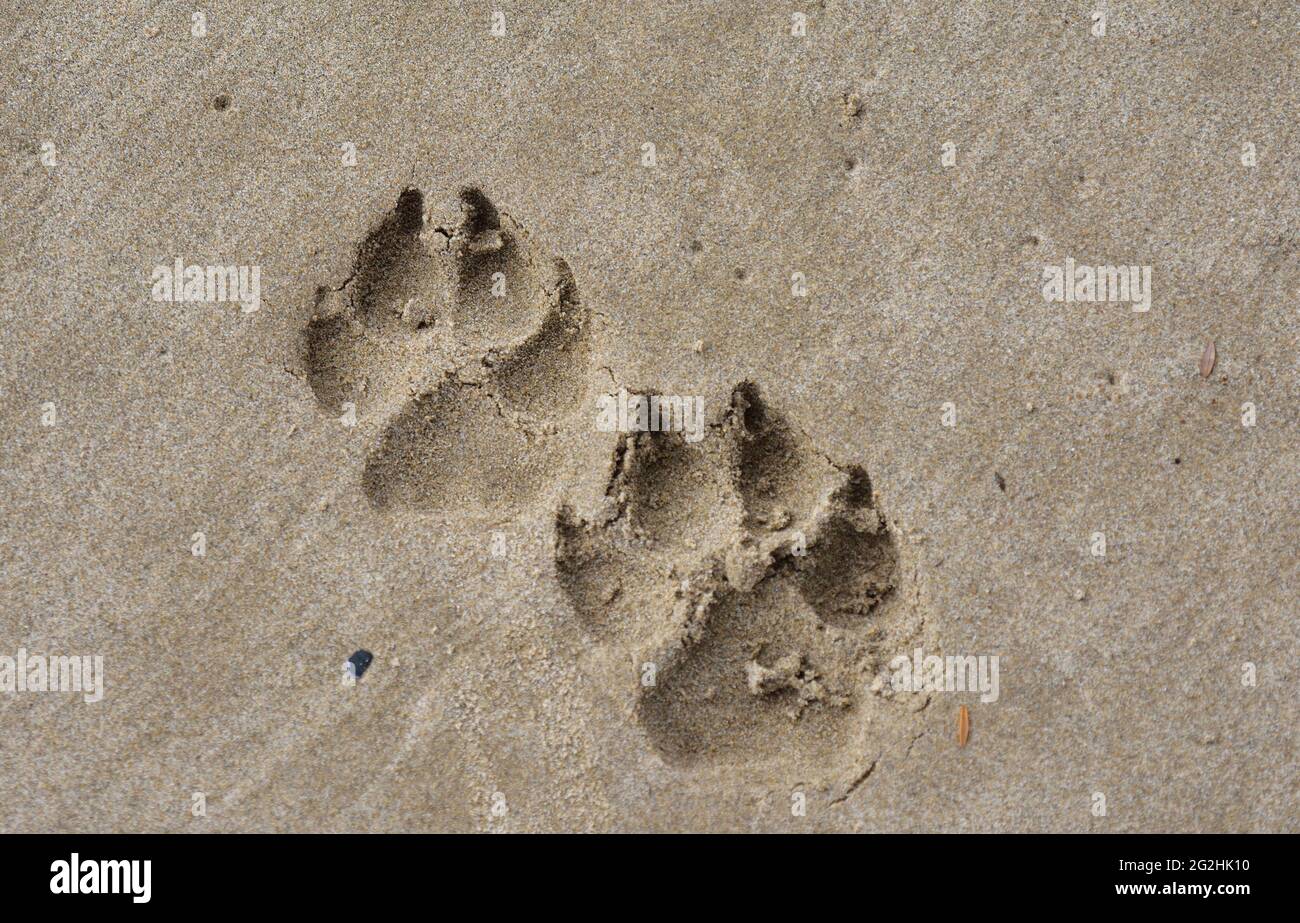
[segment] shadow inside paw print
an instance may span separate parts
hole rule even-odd
[[[552,485],[560,460],[557,448],[563,433],[572,429],[588,385],[589,333],[572,272],[563,260],[541,255],[525,231],[476,188],[459,194],[461,218],[454,227],[442,227],[425,214],[423,194],[410,188],[359,247],[352,279],[342,289],[318,291],[316,314],[304,333],[303,353],[309,381],[320,405],[335,413],[351,407],[361,421],[375,423],[381,430],[367,457],[361,479],[365,495],[376,508],[515,508]]]
[[[599,638],[646,642],[662,621],[662,612],[673,608],[677,584],[694,577],[702,566],[708,568],[706,551],[721,546],[740,524],[743,511],[731,488],[730,447],[721,440],[706,439],[694,446],[677,434],[640,433],[621,437],[615,456],[615,469],[607,491],[610,514],[597,525],[580,520],[567,506],[560,509],[556,525],[557,575],[585,628]]]
[[[867,717],[863,691],[885,657],[888,619],[883,616],[898,576],[897,551],[884,519],[874,507],[868,475],[860,468],[835,466],[815,449],[805,435],[765,404],[754,385],[743,384],[734,391],[729,411],[698,445],[688,445],[676,434],[637,434],[622,441],[609,486],[609,508],[604,518],[587,522],[562,507],[556,521],[557,574],[580,620],[597,639],[636,650],[643,675],[635,712],[657,752],[672,765],[764,765],[807,774],[834,773],[858,760]]]
[[[434,288],[432,259],[420,239],[423,222],[423,197],[417,190],[403,190],[396,206],[360,244],[351,279],[338,291],[323,287],[317,290],[315,312],[304,333],[302,350],[308,381],[320,405],[337,414],[348,401],[358,408],[401,387],[401,381],[414,380],[423,370],[422,356],[428,347],[428,338],[414,335],[423,324],[411,325],[393,307],[405,305],[417,292]]]

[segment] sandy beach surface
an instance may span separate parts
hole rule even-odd
[[[1300,8],[1283,0],[1120,2],[494,2],[143,3],[0,5],[0,831],[1297,831],[1300,248]],[[343,667],[358,650],[372,658],[356,680]]]

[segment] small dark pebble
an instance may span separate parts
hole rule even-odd
[[[995,471],[994,474],[994,480],[1000,491],[1005,492],[1006,488],[1005,480],[999,472]]]
[[[353,654],[348,660],[348,664],[350,664],[355,677],[359,679],[366,671],[373,660],[373,655],[368,651],[364,649],[360,649]]]

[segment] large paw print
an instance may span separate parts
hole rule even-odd
[[[563,259],[540,257],[528,234],[475,188],[460,191],[460,222],[446,228],[425,214],[423,194],[410,188],[359,247],[352,279],[338,290],[318,290],[316,312],[304,334],[303,353],[309,381],[320,405],[333,412],[350,412],[381,429],[361,472],[364,492],[375,508],[470,509],[516,508],[555,483],[562,459],[556,445],[575,428],[587,385],[589,333],[573,276]]]
[[[891,653],[886,611],[898,578],[897,551],[863,469],[833,465],[785,419],[768,408],[752,384],[736,388],[728,412],[700,443],[691,446],[677,434],[639,434],[623,439],[614,460],[606,516],[587,522],[563,507],[556,518],[557,574],[581,621],[597,639],[636,651],[644,677],[635,711],[651,742],[671,765],[761,765],[804,774],[834,774],[860,762],[868,720],[865,688]]]

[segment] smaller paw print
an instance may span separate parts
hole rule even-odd
[[[394,207],[359,246],[353,275],[342,287],[318,290],[315,315],[304,333],[303,354],[310,384],[321,406],[335,413],[351,411],[359,423],[376,431],[361,474],[362,489],[374,507],[382,509],[518,509],[554,486],[566,466],[562,445],[580,424],[577,416],[590,382],[589,329],[572,272],[563,260],[541,255],[527,233],[477,189],[466,188],[458,196],[459,221],[442,222],[426,211],[422,192],[404,189]]]

